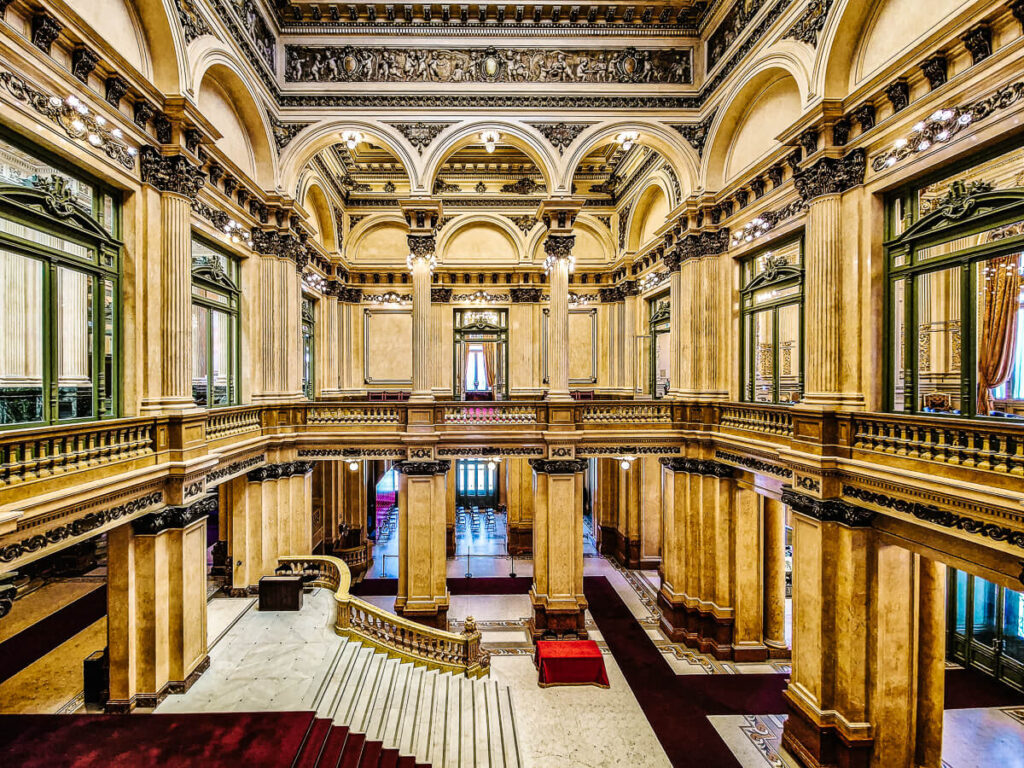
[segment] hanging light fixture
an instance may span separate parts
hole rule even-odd
[[[348,464],[348,469],[353,472],[359,470],[359,462],[355,460],[351,460]]]
[[[349,150],[354,150],[357,146],[357,145],[363,141],[363,136],[359,131],[347,130],[342,133],[342,139]]]
[[[635,457],[627,456],[623,456],[620,461],[620,466],[623,470],[628,471],[631,467]]]
[[[616,136],[615,141],[621,146],[624,151],[628,151],[632,148],[639,138],[639,132],[631,130],[621,132]]]
[[[488,153],[494,153],[497,143],[500,139],[500,135],[497,131],[491,130],[486,130],[481,132],[480,139]]]

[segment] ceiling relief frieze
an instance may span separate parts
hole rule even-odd
[[[564,150],[586,129],[593,123],[532,123],[527,123],[536,129],[558,150],[560,155],[564,153]]]
[[[422,155],[423,151],[432,143],[441,132],[451,124],[446,122],[413,122],[411,123],[390,123],[391,126],[396,128],[417,150]]]
[[[495,48],[454,50],[450,49],[355,47],[288,45],[286,49],[285,78],[287,82],[344,82],[523,83],[527,82],[688,84],[692,82],[691,51],[687,49],[564,50]]]

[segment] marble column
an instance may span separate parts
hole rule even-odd
[[[510,457],[503,460],[500,471],[505,472],[508,520],[508,550],[510,555],[531,554],[534,507],[533,480],[532,471],[525,458]]]
[[[857,244],[844,241],[842,206],[842,195],[863,183],[866,166],[866,150],[856,148],[841,158],[824,157],[794,173],[794,183],[801,198],[808,206],[804,238],[804,324],[815,331],[805,337],[805,392],[802,404],[809,407],[836,408],[849,404],[858,405],[863,402],[860,394],[843,394],[844,345],[843,321],[844,262],[854,264]]]
[[[688,546],[687,533],[689,510],[689,477],[686,459],[662,458],[661,463],[667,471],[666,476],[664,531],[665,538],[662,557],[662,580],[657,600],[661,615],[661,630],[672,642],[682,642],[686,623],[686,578],[689,559],[687,555],[697,553]]]
[[[109,696],[106,711],[124,713],[138,707],[154,708],[167,694],[186,692],[208,665],[206,615],[206,516],[217,508],[214,497],[206,497],[188,506],[166,508],[112,529],[108,537],[108,620]]]
[[[664,259],[664,263],[669,272],[670,320],[670,328],[669,332],[670,346],[669,374],[670,378],[668,397],[676,399],[682,399],[683,365],[681,344],[685,326],[692,318],[683,316],[683,290],[681,266],[682,260],[680,254],[675,250],[667,250]]]
[[[534,474],[535,499],[533,539],[534,575],[530,595],[533,611],[528,627],[534,640],[549,636],[586,638],[585,613],[587,603],[583,593],[583,511],[582,507],[583,473],[588,466],[585,459],[556,460],[530,459]]]
[[[638,316],[642,302],[639,296],[639,291],[635,280],[626,280],[619,285],[623,298],[622,318],[623,352],[623,375],[621,391],[624,396],[631,398],[637,394],[638,380],[637,342]]]
[[[764,577],[764,642],[772,656],[777,658],[788,657],[788,647],[785,637],[786,582],[785,575],[785,507],[779,500],[762,497],[764,525],[764,545],[763,549]]]
[[[194,407],[191,389],[192,360],[191,311],[191,204],[205,182],[205,175],[183,155],[163,155],[154,147],[143,147],[139,155],[141,180],[159,190],[160,228],[159,233],[160,263],[158,287],[159,293],[160,350],[150,350],[159,362],[161,391],[152,393],[143,406],[146,410],[188,409]]]
[[[441,217],[442,210],[441,201],[422,199],[400,200],[400,206],[408,226],[407,242],[409,250],[408,263],[412,278],[412,391],[410,397],[411,402],[428,403],[433,401],[431,344],[432,336],[431,295],[431,279],[436,260],[435,250],[436,244],[435,232]]]
[[[733,611],[732,659],[741,662],[756,662],[766,660],[769,656],[769,650],[763,638],[764,618],[763,562],[757,555],[762,551],[762,516],[758,494],[751,486],[736,484],[730,546],[729,550],[733,563],[731,604]]]
[[[321,379],[320,394],[323,398],[337,397],[340,393],[341,382],[340,377],[340,313],[338,295],[340,284],[336,281],[330,281],[324,295],[320,339],[317,345],[321,351],[320,358],[323,364]]]
[[[946,642],[946,566],[938,561],[921,556],[919,560],[919,608],[920,622],[918,634],[916,736],[914,764],[915,768],[942,768],[942,749]]]
[[[815,331],[806,335],[806,392],[803,404],[832,407],[840,405],[842,353],[841,342],[840,309],[842,280],[840,210],[840,195],[828,195],[814,199],[808,209],[805,236],[805,325]]]
[[[571,402],[569,387],[569,276],[574,264],[572,253],[576,238],[572,233],[575,219],[582,206],[582,200],[571,199],[543,200],[537,214],[547,229],[547,235],[544,241],[545,263],[549,279],[550,289],[547,341],[547,364],[548,388],[546,399],[551,402]]]
[[[445,539],[447,498],[446,481],[451,465],[449,460],[419,462],[405,461],[395,465],[399,473],[399,514],[398,527],[399,549],[398,589],[394,611],[399,615],[439,629],[447,629],[447,615],[449,604],[449,595],[446,583],[446,544]]]

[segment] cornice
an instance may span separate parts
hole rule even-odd
[[[852,505],[839,499],[820,499],[796,492],[788,486],[782,490],[781,501],[796,512],[823,522],[836,522],[848,527],[870,527],[877,513],[872,510]]]
[[[530,466],[539,474],[572,474],[582,472],[586,470],[588,463],[586,459],[556,459],[552,460],[539,458],[528,460]]]
[[[445,474],[451,469],[451,460],[443,459],[445,460],[427,461],[404,461],[396,463],[395,467],[399,472],[408,476],[429,476]]]
[[[131,524],[135,535],[157,535],[168,530],[185,528],[217,511],[218,507],[218,498],[216,494],[212,494],[188,505],[167,507],[159,511],[148,514],[133,520]]]

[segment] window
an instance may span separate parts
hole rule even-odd
[[[303,296],[301,308],[302,356],[302,389],[305,396],[309,399],[313,399],[315,395],[315,382],[314,378],[315,358],[315,300]]]
[[[466,369],[466,392],[490,392],[492,388],[490,384],[490,376],[483,344],[469,344],[467,348]]]
[[[670,348],[670,300],[666,294],[649,300],[649,331],[651,339],[650,352],[650,372],[649,391],[653,398],[663,398],[667,393],[671,385],[670,376],[671,353]]]
[[[1019,186],[1024,149],[1017,149],[924,184],[907,188],[889,200],[889,227],[891,238],[887,244],[889,334],[888,397],[891,410],[954,416],[1024,417],[1024,187]]]
[[[947,614],[947,654],[951,660],[974,667],[1020,690],[1024,690],[1024,593],[1014,591],[961,571],[950,569],[948,577]]]
[[[193,362],[192,391],[195,404],[205,407],[220,407],[234,405],[239,402],[237,374],[239,367],[239,264],[237,260],[216,249],[204,240],[193,237],[192,246],[192,324]]]
[[[80,177],[76,172],[37,156],[37,151],[0,132],[0,275],[0,311],[7,324],[7,336],[0,358],[0,426],[91,420],[116,416],[118,407],[119,279],[119,213],[114,192]]]
[[[756,254],[744,262],[742,298],[743,380],[742,393],[744,401],[767,403],[797,403],[803,395],[802,355],[803,294],[802,239],[795,239]]]

